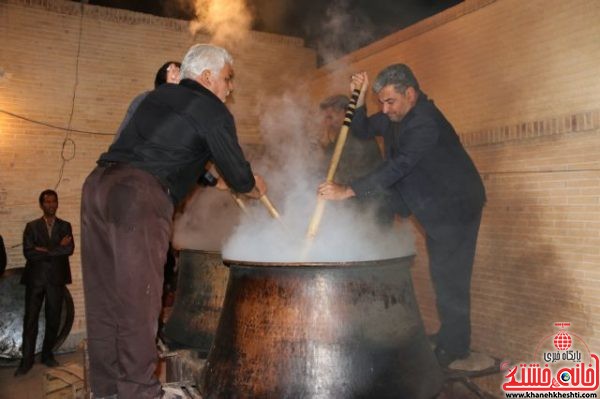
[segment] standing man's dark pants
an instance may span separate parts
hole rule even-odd
[[[461,357],[469,353],[471,332],[470,323],[470,286],[477,239],[481,218],[481,213],[473,221],[463,226],[450,227],[444,230],[443,238],[434,239],[427,234],[427,247],[430,265],[430,272],[435,291],[438,314],[441,324],[437,337],[437,345],[449,353]]]
[[[158,398],[161,394],[160,383],[154,374],[158,358],[155,343],[163,283],[163,270],[171,232],[173,205],[166,191],[155,177],[144,171],[124,164],[112,164],[108,166],[98,166],[88,177],[83,187],[81,224],[82,256],[82,267],[86,309],[87,335],[90,364],[90,386],[95,398],[118,396],[119,399],[133,399]]]
[[[23,367],[30,367],[34,362],[36,342],[38,331],[38,323],[40,311],[45,297],[45,332],[42,350],[42,362],[43,362],[53,357],[52,351],[55,344],[60,326],[60,320],[61,310],[65,289],[64,285],[46,285],[38,286],[27,284],[25,294],[25,312],[23,326],[23,334],[22,349],[23,359],[21,363]]]

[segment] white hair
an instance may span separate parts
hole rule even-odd
[[[190,48],[184,57],[181,67],[181,78],[195,79],[198,76],[204,71],[207,70],[214,74],[219,74],[222,68],[227,64],[233,65],[233,59],[229,52],[223,48],[208,44],[196,44]]]

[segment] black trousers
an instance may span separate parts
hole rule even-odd
[[[451,354],[456,355],[463,355],[469,350],[471,338],[470,305],[470,287],[477,239],[481,218],[481,213],[473,220],[465,225],[447,227],[442,236],[438,235],[436,239],[427,234],[426,240],[431,276],[436,296],[436,304],[441,325],[437,338],[437,344]]]
[[[36,343],[38,332],[38,324],[39,316],[42,304],[45,299],[45,332],[42,350],[42,360],[45,360],[53,356],[52,351],[55,344],[60,326],[60,322],[61,310],[64,297],[65,285],[50,285],[38,286],[26,284],[25,305],[25,312],[23,326],[23,332],[22,351],[23,357],[21,363],[25,366],[29,366],[33,364],[34,360]]]
[[[81,241],[82,267],[86,310],[87,338],[90,372],[90,386],[94,397],[109,397],[116,395],[120,399],[153,399],[161,396],[161,386],[155,374],[158,357],[155,341],[157,330],[157,322],[161,308],[164,267],[172,226],[173,205],[168,195],[156,178],[145,171],[128,166],[118,164],[106,167],[98,166],[86,179],[83,189],[81,215]]]

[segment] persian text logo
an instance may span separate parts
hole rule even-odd
[[[591,352],[582,338],[575,334],[566,332],[565,328],[571,325],[567,322],[558,322],[554,325],[560,328],[560,330],[543,338],[538,344],[534,353],[534,358],[544,360],[541,362],[535,361],[528,364],[524,363],[507,368],[509,372],[504,376],[508,381],[502,385],[503,391],[538,392],[584,392],[597,391],[600,386],[600,361],[597,354]]]

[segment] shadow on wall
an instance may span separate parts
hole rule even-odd
[[[552,238],[541,234],[555,222],[546,217],[543,210],[534,206],[535,198],[530,194],[517,191],[519,196],[510,198],[495,198],[495,179],[486,179],[489,202],[484,211],[484,220],[480,234],[480,251],[475,264],[472,297],[474,338],[477,345],[497,356],[525,360],[532,355],[539,340],[556,331],[555,322],[571,322],[572,330],[583,336],[589,332],[591,323],[577,288],[576,278],[557,250]]]

